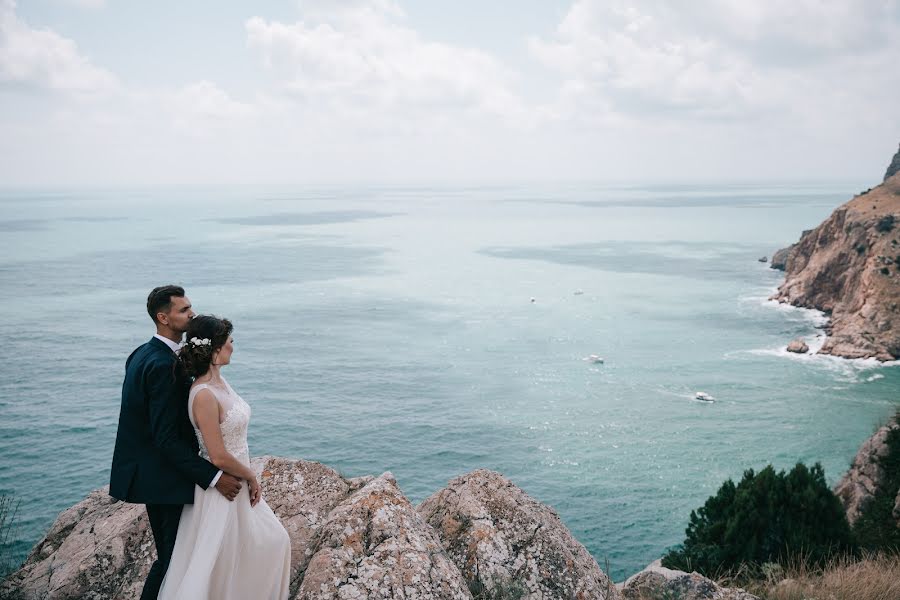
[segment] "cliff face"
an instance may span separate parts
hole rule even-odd
[[[890,178],[894,175],[900,172],[900,147],[898,149],[886,171],[884,179],[885,181]]]
[[[508,598],[558,598],[619,600],[621,594],[582,545],[571,534],[552,509],[537,502],[498,473],[482,470],[455,479],[417,508],[406,499],[392,475],[346,479],[329,467],[313,462],[264,457],[252,460],[266,499],[289,533],[292,546],[291,599],[401,598],[436,599]],[[155,554],[144,506],[114,501],[103,488],[61,514],[44,539],[37,544],[21,568],[0,584],[0,598],[11,600],[81,598],[100,599],[137,598]]]
[[[849,523],[853,525],[876,495],[887,490],[886,482],[888,475],[882,463],[889,454],[888,436],[891,431],[900,429],[900,421],[895,417],[862,444],[849,470],[841,479],[835,487],[835,493],[843,503]],[[900,492],[898,492],[894,504],[893,516],[900,528]]]
[[[830,315],[829,335],[820,352],[850,358],[874,357],[885,362],[900,357],[900,172],[877,187],[856,197],[834,211],[830,217],[815,229],[804,232],[800,240],[778,258],[785,271],[785,280],[772,299],[798,306],[822,310]]]

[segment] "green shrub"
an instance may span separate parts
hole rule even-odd
[[[811,564],[819,564],[836,553],[847,552],[853,548],[850,529],[840,501],[827,486],[823,469],[818,463],[810,468],[799,462],[789,473],[775,471],[771,464],[756,474],[752,469],[747,471],[738,485],[729,480],[699,509],[691,513],[684,543],[670,551],[663,559],[663,566],[688,571],[695,570],[709,576],[716,576],[746,565],[761,565],[768,562],[777,562],[788,555],[802,554]]]
[[[890,232],[893,228],[895,223],[895,219],[894,215],[890,214],[883,217],[879,220],[876,226],[877,231],[883,233]]]

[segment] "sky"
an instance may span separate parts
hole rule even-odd
[[[847,180],[878,184],[900,140],[900,0],[632,0],[415,0],[262,0],[251,2],[200,0],[0,0],[0,186],[191,184],[254,184],[607,182],[611,183],[804,181]]]

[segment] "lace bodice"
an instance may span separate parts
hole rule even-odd
[[[247,434],[251,413],[251,408],[231,387],[223,378],[224,387],[202,384],[195,385],[190,392],[188,402],[188,413],[200,446],[200,455],[209,461],[209,454],[201,433],[196,424],[193,412],[193,402],[198,392],[203,389],[207,389],[211,391],[218,401],[221,411],[226,415],[219,425],[226,450],[240,461],[248,465],[250,460],[247,439]]]

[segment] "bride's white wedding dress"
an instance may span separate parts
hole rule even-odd
[[[229,501],[212,486],[205,490],[196,485],[193,505],[185,505],[180,520],[174,551],[158,597],[165,600],[204,599],[229,600],[282,600],[288,597],[290,572],[290,542],[287,532],[263,498],[254,508],[250,506],[249,487],[245,482],[235,500]],[[209,455],[193,416],[193,400],[201,389],[208,389],[214,394],[226,416],[220,425],[225,448],[238,460],[249,465],[247,434],[251,411],[249,405],[225,382],[224,389],[203,384],[194,386],[189,395],[188,412],[200,445],[200,454],[208,460]]]

